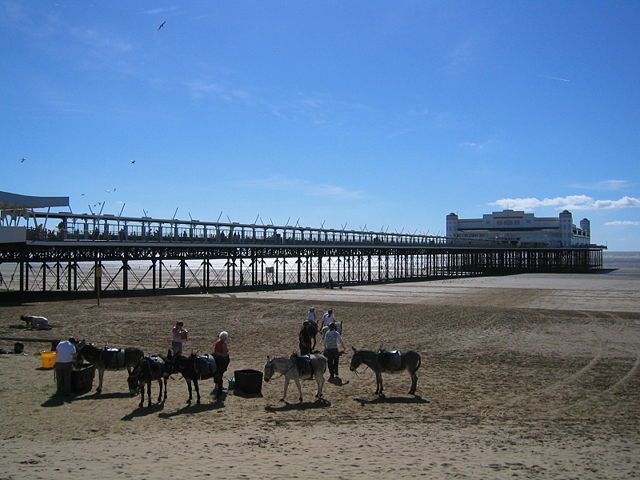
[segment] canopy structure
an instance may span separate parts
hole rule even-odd
[[[31,196],[23,195],[0,191],[0,220],[5,221],[13,220],[15,223],[20,218],[29,218],[33,209],[41,208],[62,207],[69,207],[69,197],[51,197]]]
[[[15,194],[7,192],[0,191],[0,210],[22,209],[26,208],[31,209],[36,208],[59,207],[69,207],[69,197],[49,197],[31,196]]]

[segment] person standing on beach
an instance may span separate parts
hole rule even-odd
[[[307,321],[314,322],[312,323],[317,324],[317,320],[316,316],[315,309],[314,307],[310,307],[308,312],[307,315]]]
[[[175,326],[172,329],[172,338],[171,347],[174,355],[182,355],[183,347],[183,341],[187,340],[188,336],[188,331],[184,327],[184,323],[180,321],[177,321]]]
[[[228,338],[228,332],[222,330],[219,334],[214,346],[214,352],[222,355],[228,358],[229,357]]]
[[[326,313],[322,317],[320,321],[319,329],[322,335],[324,336],[328,329],[330,324],[336,323],[336,317],[332,309],[328,309]]]
[[[328,361],[328,367],[330,375],[330,379],[339,378],[338,371],[339,357],[341,353],[338,348],[338,344],[340,344],[344,353],[345,347],[341,334],[336,329],[336,323],[331,323],[328,328],[328,331],[324,334],[323,341],[325,349],[324,350],[324,354]]]
[[[308,320],[304,321],[301,329],[299,333],[299,346],[301,355],[308,355],[312,353],[316,346],[316,335],[317,331],[314,323],[312,323]]]
[[[56,347],[56,354],[55,373],[57,388],[56,395],[61,396],[71,396],[71,379],[73,364],[76,359],[77,353],[75,346],[76,340],[72,337],[65,341],[59,342]]]

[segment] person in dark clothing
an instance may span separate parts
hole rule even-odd
[[[316,347],[316,335],[317,331],[314,325],[309,321],[305,320],[301,329],[299,333],[299,339],[300,355],[307,355],[311,354]]]

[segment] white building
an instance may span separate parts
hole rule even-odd
[[[490,240],[513,245],[532,246],[567,247],[590,245],[590,222],[587,218],[580,220],[580,229],[573,224],[571,211],[563,210],[558,217],[537,217],[533,214],[508,209],[483,215],[482,219],[460,219],[454,212],[446,216],[446,234],[453,243],[456,239],[479,240]]]

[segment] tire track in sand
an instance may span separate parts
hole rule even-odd
[[[625,388],[626,384],[637,374],[640,369],[640,349],[636,347],[630,352],[635,359],[631,367],[615,382],[610,385],[603,391],[592,392],[584,398],[571,403],[554,411],[554,413],[562,413],[567,414],[568,410],[582,407],[597,402],[605,401],[609,398]],[[619,316],[612,313],[607,314],[614,322],[617,326],[616,333],[620,333],[624,329],[625,321]]]
[[[485,417],[494,417],[503,418],[508,416],[513,413],[513,408],[517,405],[542,405],[550,401],[545,401],[545,397],[556,397],[554,404],[561,400],[557,398],[561,393],[566,393],[568,385],[575,383],[592,371],[597,364],[601,361],[605,350],[605,343],[597,333],[593,332],[591,327],[597,323],[598,319],[588,312],[584,311],[578,313],[580,313],[590,320],[585,326],[585,331],[592,334],[596,344],[594,353],[590,360],[583,367],[567,376],[547,386],[532,391],[502,399],[497,399],[486,405],[478,409],[480,416]],[[557,413],[563,407],[546,412],[549,413]]]

